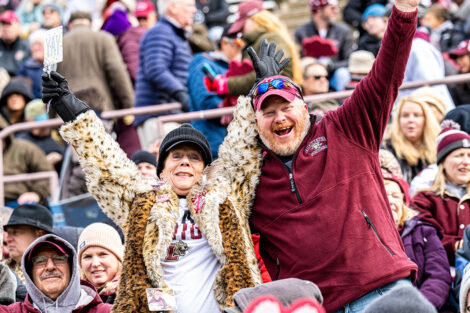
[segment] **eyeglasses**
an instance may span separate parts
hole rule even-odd
[[[258,85],[253,95],[256,97],[265,93],[269,90],[271,86],[276,89],[293,88],[298,88],[290,82],[281,78],[277,78],[269,82],[262,83]]]
[[[47,265],[49,258],[52,259],[53,263],[57,266],[66,264],[68,259],[68,255],[55,255],[51,256],[36,256],[32,258],[32,264],[35,266],[43,267]]]
[[[310,77],[313,77],[314,80],[321,80],[319,79],[323,78],[327,79],[327,75],[314,75]]]

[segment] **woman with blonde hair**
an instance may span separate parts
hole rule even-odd
[[[449,294],[451,287],[451,277],[446,252],[440,240],[440,234],[434,225],[429,222],[423,220],[417,216],[418,212],[408,207],[409,203],[408,184],[403,180],[391,174],[384,174],[384,183],[386,192],[394,220],[404,246],[405,252],[410,259],[418,265],[418,272],[417,277],[413,284],[417,287],[420,291],[435,307],[440,312],[446,312],[446,300]]]
[[[93,285],[97,290],[103,302],[113,304],[117,293],[124,252],[124,248],[119,234],[112,226],[102,223],[94,223],[89,225],[84,229],[79,238],[77,250],[78,254],[78,262],[81,272],[81,277]]]
[[[427,104],[417,100],[413,97],[409,96],[399,100],[396,111],[391,124],[387,130],[385,136],[384,148],[392,152],[399,162],[402,170],[404,180],[408,183],[423,169],[428,165],[435,162],[435,155],[436,147],[435,140],[440,130],[439,125]]]
[[[427,189],[417,192],[413,198],[411,206],[420,211],[420,217],[436,226],[443,235],[442,242],[446,250],[450,265],[454,267],[455,259],[455,251],[461,247],[465,227],[470,223],[470,149],[470,136],[465,132],[459,130],[459,125],[451,121],[444,121],[442,131],[438,138],[437,155],[438,172],[431,186]]]
[[[263,9],[263,1],[255,0],[249,0],[240,3],[237,13],[238,17],[229,30],[229,34],[241,33],[244,46],[242,53],[242,59],[249,59],[247,48],[251,46],[257,53],[260,51],[261,43],[265,40],[276,43],[277,50],[283,50],[285,58],[290,58],[291,60],[280,75],[286,76],[292,79],[295,83],[300,85],[302,78],[302,72],[300,66],[300,58],[295,46],[294,42],[289,34],[285,25],[275,15],[268,11]],[[248,94],[255,81],[255,72],[253,71],[246,74],[228,77],[218,75],[211,84],[206,84],[207,89],[220,95],[225,95],[236,96]],[[278,58],[282,58],[282,55]]]

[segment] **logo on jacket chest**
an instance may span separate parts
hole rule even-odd
[[[327,149],[327,139],[323,136],[312,139],[308,144],[307,144],[304,150],[304,153],[313,156],[326,149]]]

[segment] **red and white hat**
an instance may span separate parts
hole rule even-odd
[[[444,120],[441,124],[442,131],[439,135],[436,140],[437,146],[437,159],[436,161],[438,164],[443,161],[448,154],[457,149],[462,148],[470,148],[470,135],[465,132],[460,130],[460,125],[455,122],[451,120]]]

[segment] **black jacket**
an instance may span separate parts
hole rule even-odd
[[[332,58],[333,65],[329,67],[329,71],[333,71],[341,67],[347,67],[350,54],[353,52],[353,39],[352,34],[349,27],[342,23],[339,22],[330,24],[326,38],[334,40],[338,49],[338,55]],[[302,45],[303,40],[319,34],[315,24],[312,21],[297,28],[294,35],[296,40],[299,45]]]
[[[358,50],[365,50],[370,52],[374,54],[376,58],[381,45],[381,39],[378,38],[367,33],[364,34],[364,35],[359,38],[357,51]]]

